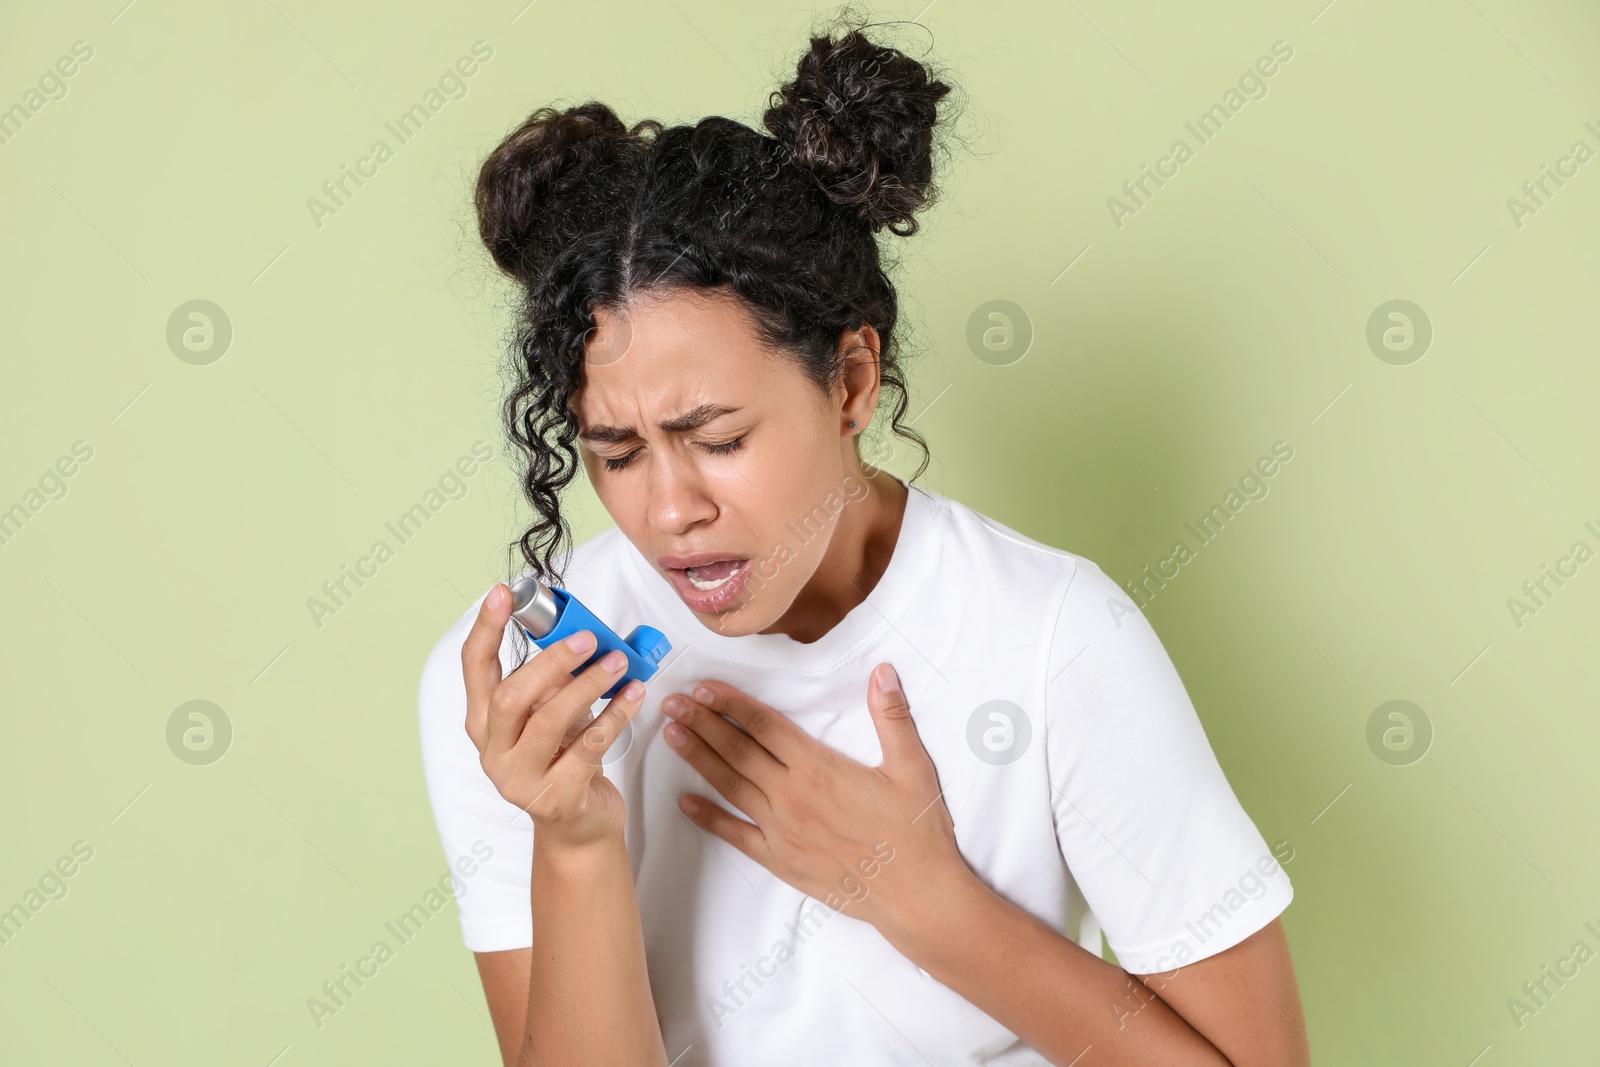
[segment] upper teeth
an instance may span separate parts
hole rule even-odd
[[[697,590],[704,591],[710,591],[721,587],[737,573],[740,568],[737,566],[721,579],[703,581],[695,577],[695,568],[686,568],[686,575]]]

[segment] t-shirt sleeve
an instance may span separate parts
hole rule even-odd
[[[460,651],[487,590],[436,644],[424,663],[419,686],[419,723],[424,776],[436,826],[452,876],[464,943],[469,950],[479,952],[529,947],[532,943],[530,885],[533,829],[531,817],[501,796],[481,766],[478,751],[465,729],[466,699]],[[509,627],[501,648],[502,672],[508,674],[519,660]]]
[[[1271,922],[1292,901],[1293,885],[1228,783],[1175,667],[1153,629],[1120,588],[1091,561],[1078,558],[1054,625],[1046,674],[1046,743],[1057,837],[1065,861],[1124,970],[1141,975],[1168,971],[1231,947]]]

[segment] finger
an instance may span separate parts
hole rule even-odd
[[[695,825],[728,843],[756,862],[770,869],[768,861],[769,852],[764,834],[758,826],[740,819],[705,798],[689,794],[680,799],[679,807]]]
[[[569,791],[586,785],[603,765],[605,755],[611,750],[641,708],[646,691],[644,683],[636,679],[630,681],[582,731],[577,740],[558,756],[550,771],[549,778],[556,783],[556,788]]]
[[[707,706],[680,694],[669,694],[661,703],[662,713],[699,736],[733,769],[767,792],[777,774],[787,769],[760,742]]]
[[[766,822],[770,814],[770,803],[765,793],[753,782],[736,771],[697,734],[674,722],[668,722],[663,730],[663,737],[679,756],[685,759],[722,796],[758,823]]]
[[[563,739],[577,722],[587,717],[593,703],[614,685],[627,666],[627,656],[620,651],[613,650],[583,670],[558,693],[530,713],[514,747],[517,756],[525,765],[542,771],[550,766]]]
[[[880,663],[873,671],[869,682],[868,707],[883,751],[883,761],[879,768],[887,772],[932,763],[920,740],[898,674],[889,663]]]
[[[559,743],[554,758],[559,759],[562,753],[574,743],[592,720],[585,716],[581,715],[571,723]]]
[[[804,754],[806,747],[818,744],[786,716],[726,683],[714,681],[703,681],[694,688],[693,698],[708,708],[732,719],[779,761],[787,765]]]
[[[548,702],[550,689],[559,690],[570,683],[572,673],[595,649],[595,637],[590,631],[580,631],[565,639],[537,651],[494,689],[489,701],[488,744],[492,750],[501,751],[516,744],[532,711]]]
[[[499,654],[511,608],[511,599],[508,588],[502,583],[496,583],[482,601],[479,612],[463,643],[461,655],[467,702],[466,730],[481,752],[486,744],[489,697],[503,678]]]

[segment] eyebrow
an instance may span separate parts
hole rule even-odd
[[[658,423],[659,428],[666,433],[681,433],[695,429],[720,416],[738,411],[739,408],[713,404],[704,404],[689,411]],[[583,430],[579,435],[583,440],[604,443],[619,443],[637,437],[636,429],[630,426],[624,427],[597,425]]]

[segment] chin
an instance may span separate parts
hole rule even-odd
[[[715,614],[695,612],[697,619],[710,631],[729,637],[745,636],[761,632],[769,628],[777,621],[781,614],[766,610],[763,604],[752,602]]]
[[[763,627],[757,622],[747,621],[742,617],[743,613],[739,613],[739,617],[729,614],[711,617],[699,616],[701,623],[710,631],[725,637],[741,637],[760,632]]]
[[[767,631],[776,625],[792,605],[799,592],[799,588],[791,589],[781,587],[769,582],[754,590],[745,590],[739,601],[725,610],[714,613],[695,611],[696,617],[707,629],[724,636],[747,636]]]

